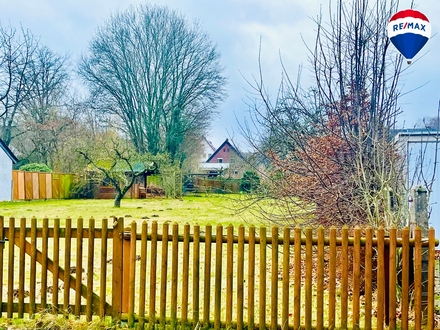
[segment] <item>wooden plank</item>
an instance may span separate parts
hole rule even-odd
[[[200,228],[197,224],[194,226],[193,233],[194,238],[193,243],[193,301],[192,303],[193,307],[193,323],[198,325],[199,319],[199,309],[200,301],[199,303],[200,295]]]
[[[32,198],[35,199],[40,199],[39,190],[39,173],[37,172],[32,172],[32,187],[33,191]]]
[[[238,239],[237,262],[237,319],[237,323],[236,330],[243,330],[244,320],[244,234],[245,236],[244,230],[244,226],[240,225],[238,229]]]
[[[112,269],[112,298],[113,314],[113,318],[120,319],[122,311],[122,275],[123,259],[122,255],[123,251],[123,241],[124,219],[122,218],[117,219],[113,218],[113,246]]]
[[[108,239],[107,235],[108,229],[108,219],[104,218],[102,221],[101,251],[100,282],[100,298],[101,298],[99,306],[99,316],[103,319],[105,316],[106,301],[107,275],[107,263],[108,243]]]
[[[77,224],[76,247],[76,274],[75,297],[75,306],[74,315],[78,317],[81,315],[81,295],[82,277],[83,267],[82,263],[83,255],[83,218],[79,217],[77,220]]]
[[[56,173],[52,173],[52,198],[55,199],[59,199],[60,197],[60,175]]]
[[[88,233],[89,233],[88,243],[87,266],[87,291],[88,289],[86,300],[86,318],[87,322],[92,322],[93,302],[93,287],[94,265],[94,238],[95,224],[95,220],[93,217],[89,219]]]
[[[360,284],[361,268],[360,251],[361,253],[360,244],[361,230],[357,225],[354,231],[353,265],[353,285],[352,308],[352,324],[353,330],[360,329]]]
[[[146,273],[147,267],[146,269],[147,259],[147,245],[148,225],[146,221],[142,223],[141,237],[140,271],[140,276],[139,283],[140,281],[139,296],[139,312],[138,310],[139,318],[138,325],[139,329],[143,330],[145,325],[146,288]]]
[[[162,239],[161,246],[162,244],[161,261],[161,270],[160,301],[160,306],[159,315],[161,328],[165,330],[166,316],[166,311],[167,289],[167,281],[168,259],[168,237],[169,227],[168,223],[164,223],[162,227]]]
[[[409,243],[409,228],[405,227],[402,231],[401,235],[402,237],[402,249],[401,253],[402,263],[402,271],[401,304],[401,311],[402,315],[401,322],[401,330],[408,330],[409,304],[409,268],[410,266],[408,261],[410,257],[409,248],[410,250]]]
[[[365,282],[364,280],[365,288],[365,305],[364,309],[365,313],[364,312],[365,318],[364,325],[365,329],[371,329],[372,325],[372,321],[371,317],[372,313],[372,281],[373,283],[372,274],[373,266],[372,262],[373,258],[373,228],[369,227],[366,230],[366,235],[365,258]]]
[[[296,225],[295,229],[294,240],[294,268],[294,325],[294,329],[299,329],[301,324],[301,277],[302,273],[301,266],[301,240],[302,232],[300,227]]]
[[[381,330],[384,328],[384,316],[385,294],[385,283],[384,278],[385,274],[384,247],[384,231],[383,227],[379,227],[377,231],[377,289],[376,298],[377,324],[376,329]]]
[[[325,234],[323,225],[318,228],[318,244],[317,267],[317,299],[316,297],[317,326],[316,324],[317,329],[324,329],[324,257],[325,259],[324,250],[324,236]]]
[[[54,267],[53,271],[52,292],[52,307],[53,313],[58,314],[59,294],[59,268],[60,240],[59,233],[60,225],[60,221],[59,217],[54,219],[53,238],[53,263]]]
[[[18,199],[21,200],[25,200],[26,198],[26,191],[25,176],[25,172],[23,171],[18,171],[17,175],[18,189]]]
[[[234,241],[234,227],[230,224],[227,228],[227,254],[226,277],[226,325],[229,329],[232,325],[233,296],[233,279],[234,275],[233,266],[234,251],[233,247]]]
[[[55,197],[53,197],[52,180],[52,173],[47,173],[45,174],[46,178],[46,197],[47,199],[51,199]]]
[[[266,280],[267,254],[267,244],[266,246],[267,237],[266,228],[261,227],[259,231],[260,245],[260,265],[259,280],[259,329],[265,329],[266,325],[266,290],[267,284]]]
[[[32,172],[24,172],[25,188],[25,198],[26,200],[30,200],[33,199],[33,183]]]
[[[434,329],[435,298],[435,262],[436,264],[435,255],[435,233],[434,228],[430,227],[428,234],[429,245],[428,252],[428,295],[427,318],[427,329]]]
[[[341,278],[341,329],[347,329],[348,311],[348,252],[348,227],[344,226],[342,229],[342,237],[341,260],[342,267]]]
[[[155,317],[156,312],[155,307],[156,309],[156,290],[157,268],[157,251],[158,229],[158,225],[157,221],[153,221],[152,225],[151,242],[151,248],[150,271],[150,289],[149,312],[149,328],[153,329],[154,325],[156,322],[156,315]]]
[[[414,232],[414,236],[416,243],[414,250],[414,303],[415,325],[415,330],[422,330],[422,270],[422,253],[421,240],[422,236],[421,229],[418,225]]]
[[[64,286],[63,303],[64,307],[64,312],[69,313],[70,297],[70,289],[73,283],[70,282],[71,278],[69,272],[70,272],[71,252],[71,244],[72,232],[71,227],[72,221],[70,217],[67,217],[65,223],[65,241],[64,264],[64,268],[66,271],[63,276]]]
[[[19,186],[18,177],[19,171],[12,171],[13,190],[12,200],[19,200]]]
[[[7,318],[11,319],[13,316],[12,308],[13,300],[14,286],[13,288],[14,280],[14,244],[11,244],[11,242],[14,242],[15,222],[15,218],[11,217],[9,220],[9,235],[8,240],[9,238],[8,251],[8,280],[7,303]]]
[[[46,173],[39,172],[38,174],[38,178],[39,184],[38,182],[39,192],[39,198],[43,199],[47,199],[46,177]]]
[[[190,240],[190,226],[187,222],[184,226],[183,243],[183,258],[182,269],[183,267],[182,276],[182,300],[181,319],[182,327],[187,327],[188,317],[189,291],[189,262],[190,244],[189,246]]]
[[[279,230],[277,226],[272,227],[272,242],[271,249],[272,247],[271,261],[272,265],[271,270],[271,330],[277,330],[278,326],[278,307],[277,303],[278,295],[278,240],[278,234]]]
[[[18,292],[18,309],[17,318],[23,318],[24,314],[24,295],[25,273],[25,248],[24,250],[25,240],[24,229],[26,226],[26,219],[21,217],[20,222],[20,234],[19,243],[20,241],[19,250],[19,275],[18,279],[19,283]]]
[[[221,306],[222,290],[221,286],[222,282],[222,244],[223,228],[220,224],[216,229],[216,243],[215,270],[215,291],[214,295],[215,297],[214,302],[215,300],[214,313],[214,329],[220,329],[221,325]]]
[[[313,260],[312,245],[312,228],[308,227],[305,231],[306,231],[306,252],[305,259],[306,263],[305,286],[305,328],[308,330],[312,329],[312,296],[313,292],[312,281]]]
[[[32,217],[31,222],[31,247],[29,253],[31,257],[30,272],[30,295],[29,304],[30,310],[29,312],[31,317],[33,316],[36,310],[35,297],[36,299],[36,280],[37,274],[36,270],[37,254],[37,240],[36,236],[37,228],[37,221],[36,217]]]
[[[396,303],[397,305],[396,299],[397,291],[396,293],[397,281],[397,275],[396,262],[397,258],[396,253],[396,241],[397,233],[395,227],[391,227],[389,230],[389,274],[389,304],[388,308],[389,312],[389,329],[396,329]]]
[[[47,309],[47,288],[48,266],[48,249],[49,251],[48,242],[48,222],[49,222],[48,218],[43,218],[43,222],[42,243],[42,252],[41,275],[41,303],[40,307],[43,309]]]
[[[283,231],[284,242],[283,243],[283,262],[282,279],[283,283],[282,284],[282,308],[281,323],[283,328],[287,328],[289,323],[288,321],[289,315],[289,280],[290,272],[289,274],[290,268],[290,227],[285,227]]]
[[[205,228],[205,249],[204,272],[204,289],[203,293],[204,297],[203,306],[203,324],[205,327],[209,327],[210,313],[211,284],[211,257],[212,245],[211,247],[212,239],[212,226],[208,224]]]
[[[178,284],[178,265],[179,261],[178,240],[179,231],[178,228],[179,227],[177,223],[174,223],[172,227],[172,258],[171,281],[171,328],[174,329],[177,327],[177,306]]]
[[[130,246],[129,265],[125,264],[124,267],[129,266],[129,271],[130,269],[129,275],[128,298],[129,296],[128,303],[128,326],[133,329],[134,325],[135,297],[135,290],[136,284],[135,280],[136,268],[136,239],[137,225],[134,220],[131,224],[130,242]]]
[[[248,263],[248,304],[247,302],[248,308],[248,330],[253,330],[255,326],[255,227],[251,225],[249,229],[249,243],[248,247],[249,247],[248,253],[249,258]]]
[[[329,285],[328,283],[329,288],[328,305],[329,310],[328,319],[328,329],[335,329],[336,303],[336,229],[333,225],[330,229],[330,233],[329,250],[328,254],[329,262]]]

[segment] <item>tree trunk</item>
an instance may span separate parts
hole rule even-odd
[[[121,202],[123,195],[122,195],[119,193],[117,193],[114,200],[114,207],[119,208],[121,204]]]

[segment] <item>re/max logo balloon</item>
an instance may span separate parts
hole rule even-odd
[[[419,11],[411,9],[407,9],[398,12],[391,17],[387,27],[389,39],[397,49],[408,61],[410,63],[414,56],[419,52],[429,39],[431,35],[431,25],[427,17]]]
[[[426,24],[422,24],[411,22],[405,22],[407,23],[394,24],[393,27],[393,31],[401,30],[406,29],[413,29],[422,31],[426,31]]]

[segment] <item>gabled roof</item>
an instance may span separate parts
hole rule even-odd
[[[218,152],[220,152],[225,145],[226,147],[226,145],[232,150],[241,158],[243,158],[243,157],[239,151],[237,151],[233,145],[226,139],[208,159],[207,161],[206,159],[206,163],[210,162],[210,160],[214,158]]]
[[[5,144],[3,140],[0,139],[0,149],[1,149],[6,153],[13,163],[14,164],[16,164],[18,161],[17,157],[16,157],[6,144]]]

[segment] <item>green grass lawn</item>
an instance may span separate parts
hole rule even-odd
[[[62,220],[69,216],[74,220],[80,217],[87,219],[93,217],[98,221],[105,217],[126,217],[126,222],[131,219],[139,222],[144,220],[162,222],[169,221],[173,223],[184,224],[186,223],[204,225],[208,224],[215,225],[221,224],[225,226],[232,223],[235,227],[241,224],[248,225],[252,223],[257,226],[261,224],[261,220],[256,217],[250,210],[238,211],[240,204],[240,195],[209,195],[201,197],[186,196],[181,199],[167,199],[163,198],[143,199],[123,199],[120,208],[113,208],[113,200],[96,200],[90,199],[72,200],[44,200],[26,201],[0,202],[0,215],[5,217],[5,220],[11,217],[19,218],[24,217],[29,219],[34,216],[39,220],[45,217],[52,219],[58,217]]]

